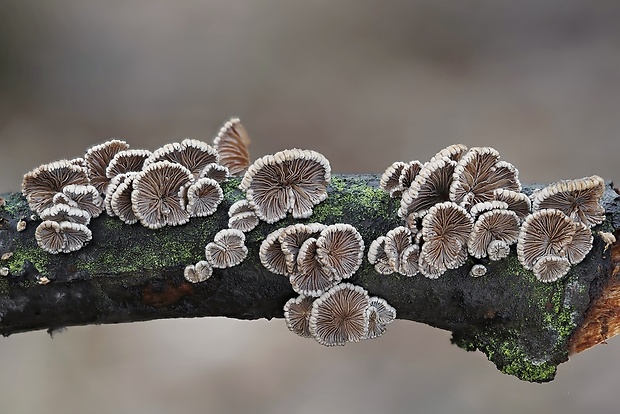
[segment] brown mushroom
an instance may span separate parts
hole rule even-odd
[[[401,273],[401,265],[400,261],[402,253],[409,247],[412,245],[412,235],[411,231],[408,227],[400,226],[391,230],[386,234],[385,253],[388,258],[390,266],[395,272]]]
[[[69,204],[87,212],[92,218],[98,217],[104,209],[104,204],[98,190],[92,185],[80,185],[72,184],[64,187],[63,190],[63,194],[70,200]]]
[[[534,262],[532,270],[537,279],[543,282],[548,283],[553,282],[563,277],[569,272],[571,264],[567,258],[565,257],[554,255],[546,255],[539,258]]]
[[[453,161],[459,161],[462,156],[466,153],[467,149],[466,145],[460,144],[452,144],[438,152],[435,156],[431,158],[431,162],[435,161],[444,157],[448,158]]]
[[[107,166],[105,171],[107,179],[111,179],[120,174],[123,174],[131,172],[138,172],[142,170],[144,163],[152,154],[152,152],[141,149],[130,149],[117,152]]]
[[[319,233],[327,227],[319,223],[315,223],[305,224],[299,223],[285,228],[279,236],[280,246],[286,258],[287,268],[287,272],[290,274],[295,274],[298,272],[297,267],[297,256],[300,248],[305,241],[313,237],[318,237]]]
[[[296,257],[296,272],[291,273],[289,278],[293,289],[298,293],[308,296],[318,297],[341,280],[331,271],[325,267],[319,262],[317,254],[317,238],[309,238],[302,244]]]
[[[339,223],[326,227],[317,239],[317,256],[320,263],[335,274],[336,278],[345,279],[351,277],[358,269],[362,262],[364,247],[364,243],[362,238],[358,231],[352,225]]]
[[[259,258],[264,267],[272,273],[288,276],[286,257],[280,246],[279,236],[284,230],[284,228],[279,228],[268,235],[261,244],[259,251]]]
[[[369,247],[368,254],[368,260],[370,264],[374,265],[375,270],[379,273],[385,275],[391,274],[395,271],[390,264],[389,259],[385,251],[385,246],[387,242],[387,238],[384,236],[380,236],[371,243]]]
[[[90,229],[84,225],[70,222],[57,222],[48,220],[42,222],[37,228],[35,232],[35,237],[38,244],[42,249],[49,253],[56,254],[61,253],[69,253],[81,249],[86,243],[92,239],[92,233]]]
[[[245,241],[245,236],[243,232],[233,229],[225,229],[218,232],[214,237],[214,241],[207,244],[205,250],[206,258],[214,268],[226,268],[235,266],[241,263],[247,256],[248,250],[244,243]]]
[[[565,254],[571,264],[575,265],[583,261],[586,256],[590,251],[593,245],[593,237],[592,232],[588,226],[580,222],[575,222],[575,228],[571,242],[565,247]]]
[[[117,153],[129,149],[129,144],[121,140],[113,139],[98,145],[96,145],[88,149],[84,158],[90,180],[90,184],[96,187],[100,194],[105,194],[110,178],[106,174],[106,170],[109,164]]]
[[[184,278],[191,283],[199,283],[207,280],[211,277],[212,273],[212,268],[211,264],[207,261],[200,261],[194,265],[188,265],[184,270]]]
[[[194,179],[198,178],[205,167],[212,163],[217,163],[219,159],[218,154],[216,149],[204,142],[193,139],[185,139],[180,143],[170,143],[156,150],[149,158],[145,160],[144,165],[145,169],[154,163],[164,161],[168,161],[182,165],[190,171]]]
[[[535,261],[539,258],[546,255],[563,256],[566,248],[570,243],[574,234],[574,228],[573,221],[561,211],[553,209],[543,209],[535,212],[528,216],[522,224],[517,245],[517,252],[519,260],[523,267],[531,271]]]
[[[402,195],[403,188],[400,184],[399,180],[402,172],[404,168],[407,164],[403,162],[397,161],[387,168],[380,178],[380,188],[386,192],[392,197],[398,197]]]
[[[399,185],[403,191],[409,188],[423,167],[422,163],[416,160],[414,160],[405,165],[401,172],[399,179]]]
[[[483,276],[487,273],[487,269],[484,265],[480,264],[475,264],[471,269],[469,273],[470,276],[475,278]]]
[[[508,206],[507,208],[513,211],[517,214],[520,224],[531,211],[531,203],[530,199],[526,194],[502,188],[493,190],[494,199],[498,201],[505,202]]]
[[[386,331],[386,326],[396,318],[396,310],[386,302],[383,298],[373,297],[369,299],[369,305],[366,311],[366,317],[368,325],[366,335],[363,339],[372,339],[380,336]]]
[[[134,187],[134,183],[137,173],[130,172],[126,174],[122,174],[116,177],[124,177],[118,186],[114,186],[116,179],[113,179],[109,185],[108,190],[115,189],[110,198],[110,207],[113,213],[113,216],[117,216],[126,224],[131,225],[137,223],[139,219],[134,210],[132,202],[132,195]]]
[[[449,200],[449,191],[453,173],[454,172],[455,162],[446,157],[444,157],[425,164],[407,190],[403,192],[400,209],[398,211],[399,217],[405,219],[409,216],[422,217],[433,205]]]
[[[470,234],[467,244],[469,254],[474,257],[479,258],[486,257],[489,244],[494,241],[500,241],[505,242],[508,247],[518,241],[519,233],[519,219],[515,212],[508,210],[502,210],[494,209],[481,214],[476,221]]]
[[[189,186],[186,196],[188,201],[186,208],[187,211],[191,217],[205,217],[214,213],[223,199],[223,191],[216,180],[209,178],[201,178]]]
[[[309,322],[309,330],[316,341],[325,346],[341,346],[349,342],[357,342],[366,337],[368,325],[366,319],[365,313],[369,303],[368,293],[362,288],[348,283],[343,283],[335,286],[314,301]]]
[[[60,222],[64,221],[87,225],[89,224],[91,217],[89,213],[85,211],[67,204],[57,204],[44,210],[39,215],[42,221],[51,221]]]
[[[236,214],[229,218],[228,223],[228,227],[232,229],[236,229],[244,232],[248,232],[252,230],[259,224],[259,220],[254,211]]]
[[[487,248],[487,252],[489,259],[493,261],[497,261],[502,259],[508,257],[510,253],[510,245],[506,241],[502,240],[492,240],[489,244]]]
[[[312,297],[301,295],[287,301],[284,307],[284,316],[286,324],[289,330],[300,336],[307,338],[311,338],[312,334],[310,333],[309,324],[313,303],[315,299]]]
[[[250,143],[250,139],[245,129],[238,118],[233,118],[225,123],[214,140],[214,146],[219,154],[220,164],[228,168],[231,176],[239,176],[243,171],[247,169],[250,164],[250,156],[248,148]]]
[[[200,178],[210,178],[220,183],[221,183],[227,180],[230,174],[228,168],[222,165],[215,163],[211,163],[204,168],[200,174]]]

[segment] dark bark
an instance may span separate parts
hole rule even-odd
[[[287,278],[267,272],[258,260],[258,246],[269,232],[295,222],[290,219],[272,225],[262,224],[247,235],[248,257],[241,265],[227,269],[215,269],[209,281],[197,284],[187,283],[183,277],[184,266],[204,259],[204,247],[220,229],[226,228],[228,206],[243,196],[236,188],[236,180],[225,184],[225,199],[214,216],[193,220],[187,225],[152,231],[138,225],[128,226],[104,215],[92,221],[93,241],[80,251],[70,254],[50,255],[38,248],[33,237],[37,223],[21,194],[5,194],[5,207],[0,207],[0,255],[4,255],[0,265],[10,271],[9,275],[0,279],[0,332],[4,335],[40,329],[54,330],[65,326],[127,322],[182,317],[223,316],[242,319],[282,318],[284,302],[295,296]],[[617,194],[609,185],[604,202],[609,219],[595,230],[594,246],[587,258],[559,282],[544,285],[520,266],[514,252],[507,259],[487,264],[488,274],[476,279],[467,276],[472,262],[435,280],[423,277],[381,276],[366,261],[350,282],[363,286],[372,295],[383,297],[397,310],[398,318],[420,322],[453,332],[453,343],[467,350],[480,349],[504,372],[525,380],[542,382],[553,379],[558,364],[567,360],[571,348],[578,351],[603,341],[616,332],[609,328],[620,319],[618,310],[607,312],[604,324],[591,325],[593,320],[602,321],[599,314],[587,314],[588,309],[618,282],[618,262],[610,260],[614,248],[607,248],[596,230],[615,232],[620,228],[620,208]],[[366,244],[402,223],[396,214],[399,202],[378,190],[378,176],[334,176],[328,200],[315,208],[315,213],[309,220],[330,224],[338,222],[350,223],[360,231]],[[28,223],[25,232],[16,232],[16,224],[22,218]],[[602,305],[607,310],[615,304]]]

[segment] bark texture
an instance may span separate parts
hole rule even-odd
[[[227,207],[244,196],[237,188],[238,181],[232,180],[224,185],[225,199],[212,217],[192,219],[188,225],[150,230],[137,225],[129,226],[104,214],[90,223],[94,238],[88,246],[72,254],[49,255],[37,246],[33,233],[38,223],[21,194],[4,194],[4,206],[0,208],[0,265],[9,275],[0,278],[0,333],[6,336],[14,333],[43,329],[53,330],[74,325],[132,322],[164,318],[219,316],[243,319],[282,318],[284,302],[295,295],[287,278],[270,273],[259,263],[258,252],[261,241],[273,230],[297,222],[289,219],[270,225],[263,223],[247,235],[248,257],[241,265],[226,269],[215,269],[210,280],[197,284],[188,283],[183,276],[184,266],[204,259],[204,249],[218,231],[227,227]],[[452,342],[468,351],[481,350],[503,372],[528,381],[543,382],[553,380],[558,364],[567,361],[570,351],[579,352],[607,339],[620,331],[620,244],[606,245],[597,232],[601,230],[620,235],[620,197],[609,184],[604,199],[608,219],[595,229],[594,245],[588,257],[559,282],[546,284],[540,282],[519,264],[514,251],[504,260],[487,263],[488,273],[476,279],[467,276],[473,261],[433,281],[422,276],[379,275],[366,260],[350,282],[363,286],[371,295],[382,297],[396,308],[398,318],[420,322],[453,332]],[[378,175],[335,175],[330,186],[328,199],[315,208],[313,216],[302,222],[349,223],[356,227],[363,237],[367,247],[372,240],[401,224],[396,212],[400,203],[378,189]],[[16,231],[18,220],[26,220],[26,230]],[[538,186],[530,186],[523,191],[529,192]]]

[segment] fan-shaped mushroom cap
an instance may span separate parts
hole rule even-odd
[[[212,273],[212,268],[211,264],[207,261],[200,261],[194,265],[188,265],[184,270],[184,278],[191,283],[197,283],[205,281],[211,277]]]
[[[449,194],[450,200],[466,207],[482,202],[493,200],[493,191],[498,188],[504,188],[518,192],[521,188],[518,178],[518,171],[510,164],[499,160],[499,153],[491,147],[474,147],[462,156],[454,170]]]
[[[145,160],[149,158],[152,154],[152,152],[144,149],[127,149],[129,150],[118,151],[110,161],[105,170],[107,178],[111,179],[120,174],[124,174],[130,172],[138,172],[142,170]]]
[[[187,223],[190,217],[185,208],[184,194],[186,190],[186,186],[193,181],[192,173],[182,165],[164,161],[150,164],[135,176],[131,198],[134,213],[143,226],[153,229],[161,228],[167,225],[175,226]]]
[[[419,263],[420,249],[418,244],[412,244],[405,249],[400,256],[399,263],[399,268],[398,272],[403,275],[408,276],[415,276],[419,271]]]
[[[254,207],[251,205],[247,199],[242,199],[232,204],[229,209],[228,213],[229,217],[233,217],[233,216],[238,214],[250,212],[255,213]]]
[[[303,224],[299,223],[284,228],[283,232],[279,236],[280,246],[286,258],[287,268],[287,272],[290,274],[297,274],[297,256],[300,248],[305,241],[312,237],[317,237],[320,232],[325,229],[325,225],[318,223]]]
[[[467,147],[462,144],[454,144],[445,148],[440,151],[433,157],[429,160],[432,162],[445,157],[458,162],[463,155],[467,151]]]
[[[412,245],[412,234],[409,228],[403,226],[399,226],[391,230],[386,234],[385,253],[387,255],[389,262],[391,268],[400,273],[400,262],[401,256],[405,249]]]
[[[343,283],[337,285],[322,295],[314,301],[309,322],[309,330],[313,337],[321,344],[327,346],[341,346],[349,342],[357,342],[367,335],[367,323],[365,313],[369,303],[368,293],[362,288],[348,283]]]
[[[73,202],[69,204],[85,211],[93,218],[99,217],[104,208],[104,204],[98,190],[92,185],[80,185],[73,184],[63,187],[63,194]]]
[[[69,253],[81,249],[86,243],[92,239],[92,233],[90,229],[84,225],[70,222],[57,222],[48,220],[41,223],[37,228],[35,232],[35,237],[38,244],[42,249],[49,253],[55,254],[60,253]]]
[[[531,200],[527,195],[523,193],[505,189],[503,188],[495,189],[493,194],[495,200],[507,203],[508,207],[507,208],[515,212],[519,219],[520,223],[524,220],[527,215],[531,213]]]
[[[289,278],[292,286],[295,291],[304,295],[316,297],[320,296],[335,284],[342,280],[320,263],[317,256],[317,238],[309,238],[302,244],[296,257],[297,259],[296,272],[291,274]]]
[[[375,270],[379,273],[385,275],[393,274],[395,270],[391,267],[388,256],[385,251],[385,246],[387,242],[387,238],[383,235],[372,241],[369,247],[368,254],[368,260],[370,264],[374,265]]]
[[[487,273],[487,269],[484,265],[480,264],[475,264],[471,269],[469,273],[470,277],[479,277],[483,276]]]
[[[553,282],[564,276],[569,272],[571,264],[567,258],[555,255],[545,255],[535,261],[532,269],[537,279],[543,282]]]
[[[597,175],[575,180],[561,181],[550,185],[532,195],[532,206],[533,210],[549,209],[556,209],[561,211],[572,219],[583,223],[590,227],[592,227],[603,222],[605,218],[605,213],[604,209],[600,203],[604,192],[604,180]]]
[[[75,184],[88,184],[88,177],[84,169],[65,160],[63,160],[42,165],[24,175],[22,186],[22,192],[26,198],[30,207],[34,212],[39,213],[53,205],[53,197],[58,193],[62,192],[62,189],[68,185]]]
[[[517,245],[517,252],[519,260],[523,267],[531,271],[535,261],[542,256],[548,255],[563,256],[565,248],[571,242],[574,232],[574,228],[573,221],[561,211],[553,209],[543,209],[535,212],[528,216],[522,224]]]
[[[383,174],[380,180],[380,188],[386,192],[390,194],[391,197],[397,197],[402,194],[403,188],[400,184],[399,180],[402,172],[404,168],[407,164],[403,162],[397,161],[387,168]]]
[[[473,205],[469,211],[470,215],[475,219],[481,214],[493,210],[504,210],[508,209],[508,204],[504,202],[495,200],[491,201],[483,202]]]
[[[225,123],[214,140],[214,145],[219,154],[220,160],[220,164],[227,167],[232,176],[239,176],[250,164],[250,156],[248,148],[250,143],[250,139],[245,129],[238,118],[233,118]]]
[[[259,257],[261,262],[266,269],[273,273],[288,276],[286,257],[283,251],[282,251],[279,239],[279,235],[284,231],[284,228],[280,228],[269,234],[262,242],[259,251]]]
[[[87,167],[85,159],[82,157],[75,157],[77,158],[68,159],[69,163],[79,166],[86,169]]]
[[[497,261],[502,259],[508,257],[510,253],[510,245],[506,241],[502,240],[492,240],[489,244],[487,248],[487,252],[489,259],[493,261]]]
[[[117,216],[126,224],[131,225],[138,222],[138,218],[134,211],[132,201],[133,185],[137,173],[133,172],[130,172],[126,174],[122,174],[116,177],[123,177],[122,181],[116,187],[110,198],[110,207],[113,213],[113,216]],[[116,182],[116,178],[111,181],[111,182],[108,188],[110,190],[114,188]]]
[[[309,324],[314,298],[301,295],[288,301],[287,301],[284,307],[284,316],[288,329],[300,336],[307,338],[311,338],[312,336],[309,329]]]
[[[236,229],[244,232],[248,232],[252,230],[259,224],[259,220],[254,211],[236,214],[229,218],[228,223],[228,227],[232,229]]]
[[[579,222],[575,222],[575,230],[571,241],[565,248],[565,253],[570,263],[574,265],[580,263],[584,259],[591,249],[593,244],[593,236],[589,227],[583,223]]]
[[[431,265],[439,269],[446,268],[451,269],[456,268],[463,264],[467,257],[467,253],[466,248],[468,239],[473,227],[473,219],[464,208],[452,202],[443,202],[431,207],[423,220],[422,234],[425,242],[422,247],[421,254]]]
[[[418,265],[420,273],[421,273],[426,277],[430,279],[437,279],[447,271],[446,267],[441,265],[438,267],[429,262],[426,254],[420,254],[419,259]],[[421,249],[424,250],[424,244]]]
[[[403,192],[401,203],[398,213],[399,217],[406,218],[413,213],[418,217],[422,217],[433,205],[449,200],[449,191],[455,166],[455,162],[446,157],[425,164],[407,190]]]
[[[292,212],[293,218],[306,218],[311,215],[313,206],[319,203],[327,198],[327,186],[331,178],[331,170],[328,160],[322,155],[314,151],[294,149],[279,152],[273,155],[267,155],[255,161],[247,170],[240,185],[240,189],[245,190],[247,199],[255,206],[258,217],[269,223],[274,223],[284,218],[288,212]]]
[[[43,221],[50,221],[61,222],[65,221],[79,224],[88,225],[90,221],[91,217],[89,213],[78,208],[65,204],[57,204],[44,210],[39,215]]]
[[[221,183],[227,180],[230,174],[228,168],[222,165],[215,163],[211,163],[204,168],[200,174],[200,178],[209,178],[213,179],[219,183]]]
[[[508,210],[491,210],[480,215],[476,221],[470,234],[467,244],[469,254],[477,258],[482,258],[487,256],[487,249],[492,241],[500,240],[506,243],[508,247],[518,241],[519,233],[519,220],[515,212]]]
[[[202,178],[190,185],[187,191],[187,198],[188,202],[186,208],[191,217],[205,217],[214,213],[222,200],[223,200],[223,191],[216,180],[209,178]]]
[[[198,178],[203,169],[209,164],[219,162],[218,154],[216,149],[204,142],[193,139],[185,139],[180,143],[173,143],[167,144],[153,152],[153,153],[144,163],[144,169],[154,163],[164,161],[168,161],[182,165],[190,171],[194,178]]]
[[[403,191],[409,188],[423,167],[422,163],[416,160],[409,162],[402,170],[399,179],[399,184]]]
[[[366,317],[368,324],[367,333],[364,339],[372,339],[382,335],[386,331],[386,326],[396,318],[396,310],[386,302],[383,298],[373,297],[369,299],[369,305],[366,311]]]
[[[109,179],[106,174],[106,170],[109,164],[117,153],[129,149],[129,144],[121,140],[113,139],[98,145],[96,145],[88,149],[84,158],[91,184],[96,187],[100,194],[105,194]]]
[[[116,216],[113,210],[111,205],[112,197],[118,186],[125,180],[126,174],[119,174],[110,180],[106,189],[104,200],[104,207],[108,216],[112,217]]]
[[[329,226],[323,230],[317,240],[317,254],[319,262],[334,273],[337,278],[345,279],[351,277],[358,269],[362,262],[364,247],[364,243],[362,238],[358,231],[352,225],[339,223]]]
[[[243,232],[233,229],[225,229],[218,232],[215,236],[214,241],[206,245],[205,251],[207,260],[211,263],[214,268],[226,268],[235,266],[241,263],[247,256],[248,250],[244,243],[245,241],[245,236]]]

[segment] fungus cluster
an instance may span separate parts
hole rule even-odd
[[[214,236],[214,240],[206,245],[205,250],[206,260],[202,260],[195,264],[186,266],[184,273],[185,279],[192,283],[198,283],[209,279],[212,274],[213,268],[217,268],[221,269],[235,266],[241,263],[247,256],[248,250],[245,244],[245,234],[239,230],[233,229],[225,229],[220,231]]]
[[[438,278],[449,269],[455,269],[471,261],[470,275],[477,278],[486,274],[485,262],[506,258],[515,244],[521,264],[543,282],[551,282],[565,275],[572,265],[579,263],[591,249],[593,237],[589,227],[602,223],[605,216],[601,203],[604,187],[604,181],[598,176],[555,183],[529,196],[521,192],[517,169],[511,164],[501,160],[498,151],[488,147],[467,148],[459,143],[445,148],[424,164],[417,161],[393,163],[381,177],[380,187],[394,197],[402,197],[398,214],[406,223],[373,241],[369,247],[368,260],[380,274],[399,273],[406,276],[413,276],[419,272],[429,278]]]
[[[359,268],[363,260],[364,243],[360,234],[353,226],[346,224],[336,224],[328,226],[319,223],[299,224],[281,228],[269,234],[261,244],[259,255],[261,262],[269,271],[288,277],[294,291],[301,295],[287,302],[284,309],[286,322],[289,329],[301,336],[314,338],[320,343],[327,346],[340,345],[378,336],[385,330],[385,326],[395,318],[395,310],[380,298],[372,298],[386,305],[380,309],[384,314],[386,309],[391,318],[387,316],[382,319],[376,316],[378,309],[371,310],[371,302],[367,292],[359,286],[340,282],[351,277]]]
[[[78,250],[93,237],[88,225],[91,219],[97,217],[104,209],[109,216],[116,216],[126,224],[139,223],[151,229],[184,224],[192,217],[203,217],[213,214],[224,197],[220,184],[231,174],[238,175],[249,166],[248,135],[236,117],[225,124],[214,140],[214,146],[198,140],[188,139],[175,143],[167,144],[153,152],[141,149],[131,149],[125,141],[114,139],[89,148],[83,158],[58,161],[43,165],[24,175],[22,190],[31,208],[43,221],[34,233],[40,247],[50,253],[66,253]]]

